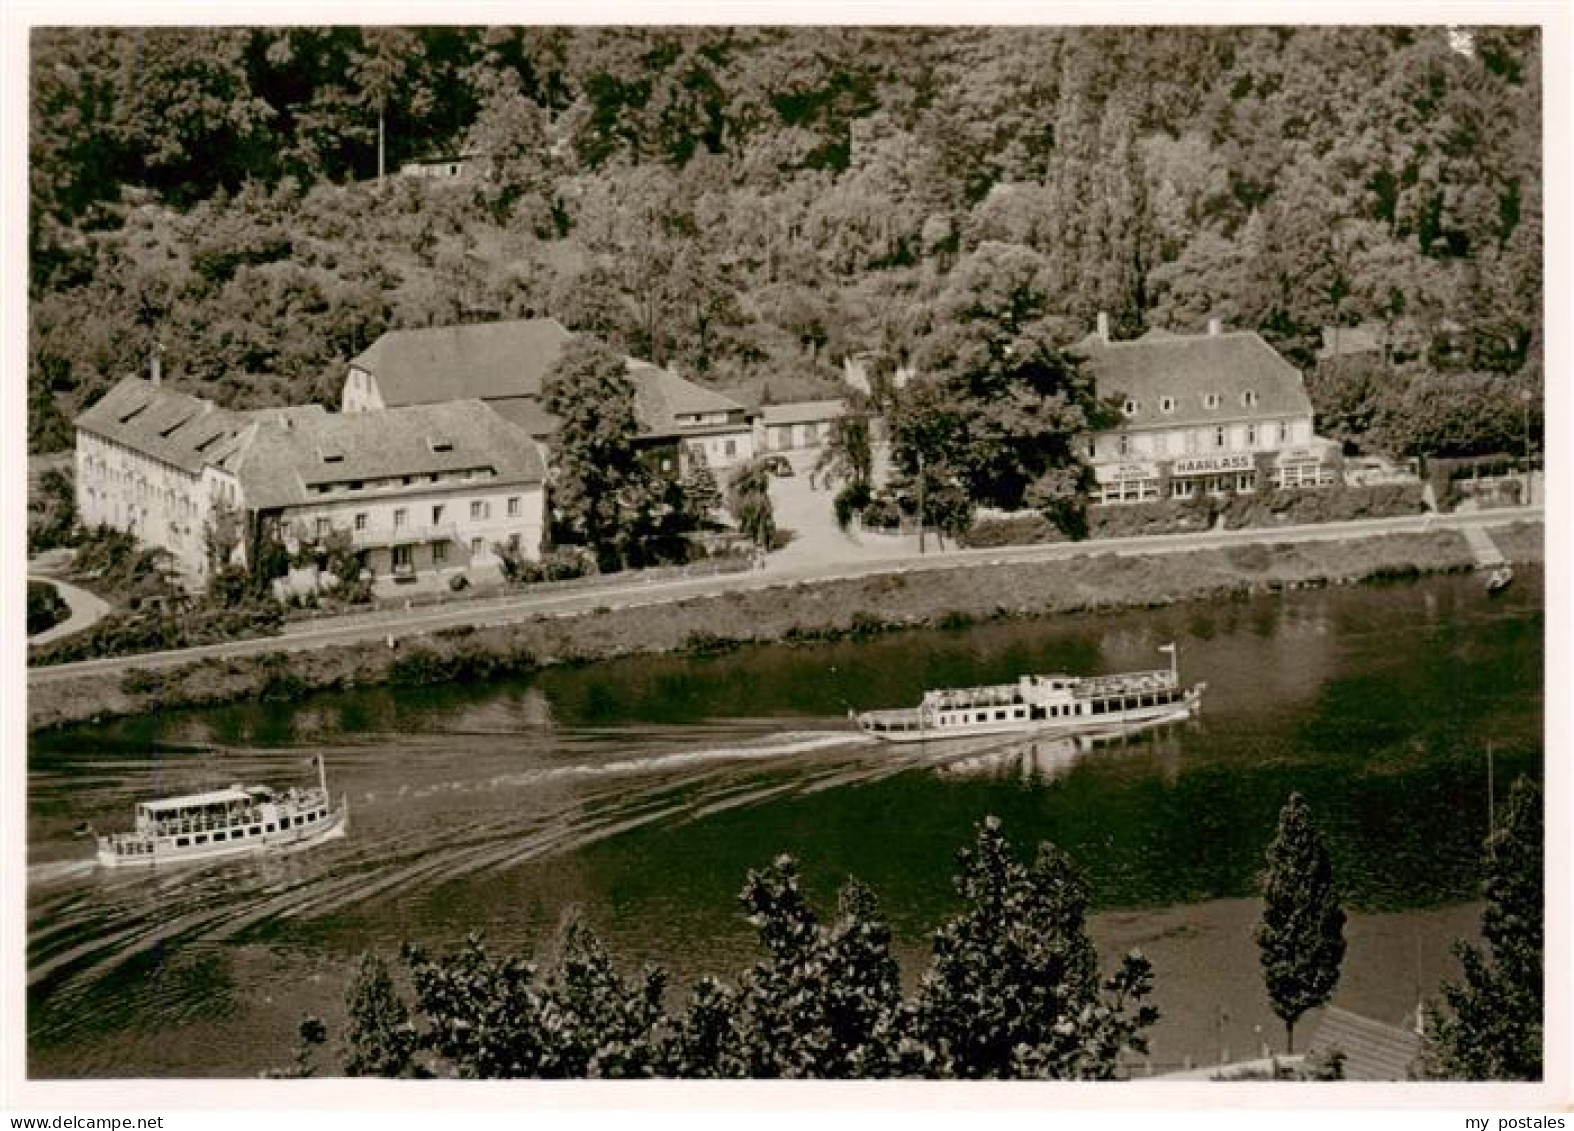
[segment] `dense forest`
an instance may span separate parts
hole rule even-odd
[[[544,314],[703,381],[763,400],[827,389],[847,355],[921,365],[980,304],[1031,303],[1038,332],[1067,346],[1105,310],[1121,338],[1155,327],[1196,332],[1211,317],[1262,333],[1311,374],[1323,326],[1383,325],[1394,344],[1377,363],[1321,367],[1310,379],[1325,430],[1400,454],[1466,454],[1518,446],[1540,412],[1542,368],[1541,44],[1536,28],[722,28],[39,28],[31,40],[29,428],[34,452],[70,445],[69,417],[159,349],[169,383],[234,406],[336,398],[346,361],[388,328]],[[477,175],[443,182],[394,175],[404,160],[465,154]]]

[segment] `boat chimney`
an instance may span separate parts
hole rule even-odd
[[[1110,343],[1110,327],[1109,316],[1107,312],[1101,311],[1097,313],[1097,334],[1100,340],[1105,344]]]
[[[1208,335],[1215,338],[1221,334],[1222,324],[1219,318],[1215,317],[1208,320]]]

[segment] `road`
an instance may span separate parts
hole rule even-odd
[[[1108,539],[1090,542],[963,550],[853,563],[770,563],[764,570],[681,579],[616,581],[558,592],[531,591],[440,606],[344,615],[323,620],[291,622],[282,635],[169,651],[76,662],[28,670],[30,687],[87,675],[166,667],[208,658],[224,658],[411,637],[447,628],[503,626],[542,616],[573,616],[604,608],[633,608],[725,593],[783,587],[814,581],[850,580],[873,575],[966,568],[979,565],[1047,561],[1110,554],[1127,556],[1185,552],[1243,544],[1333,541],[1359,537],[1502,525],[1517,521],[1542,521],[1544,508],[1531,506],[1442,515],[1433,514],[1276,528],[1226,530]]]

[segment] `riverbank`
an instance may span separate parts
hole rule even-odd
[[[1246,544],[1224,548],[1146,555],[1091,552],[1073,559],[993,564],[809,582],[548,617],[497,627],[447,629],[397,643],[337,645],[224,660],[204,660],[165,669],[88,675],[32,687],[28,699],[29,731],[110,717],[248,699],[289,700],[311,692],[369,686],[472,682],[526,672],[540,666],[680,651],[713,653],[748,644],[814,642],[917,627],[952,627],[984,620],[1171,605],[1178,602],[1227,599],[1303,586],[1391,580],[1472,568],[1474,559],[1467,540],[1454,530],[1319,542]],[[1540,562],[1545,554],[1541,522],[1495,527],[1492,537],[1511,562]]]

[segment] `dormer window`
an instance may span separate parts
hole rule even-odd
[[[1163,413],[1168,414],[1173,412],[1175,407],[1175,399],[1171,396],[1165,396],[1160,398],[1160,408]]]
[[[1204,395],[1203,400],[1205,408],[1210,410],[1217,409],[1220,404],[1220,395],[1217,393],[1209,393]]]
[[[326,464],[339,464],[344,462],[344,455],[342,452],[333,450],[322,450],[320,453],[321,460]]]
[[[432,452],[437,453],[446,453],[453,451],[453,444],[451,440],[443,437],[433,437],[429,439],[429,445]]]
[[[1242,392],[1241,396],[1241,400],[1243,407],[1251,408],[1256,406],[1258,399],[1255,390],[1248,389]]]
[[[1126,416],[1131,417],[1136,415],[1140,407],[1139,402],[1135,399],[1129,398],[1124,401],[1123,411]]]

